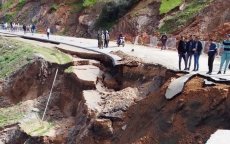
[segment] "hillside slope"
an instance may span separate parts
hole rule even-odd
[[[28,24],[35,23],[37,26],[39,31],[44,32],[49,25],[52,29],[52,33],[56,33],[66,35],[95,38],[99,29],[109,29],[111,32],[113,37],[116,37],[118,33],[123,33],[127,36],[129,40],[133,40],[135,36],[143,34],[152,35],[158,32],[163,32],[170,33],[177,35],[182,33],[185,34],[195,33],[205,38],[210,34],[217,39],[222,39],[225,34],[230,32],[230,28],[229,24],[230,20],[230,10],[228,6],[229,0],[204,0],[202,1],[182,0],[128,0],[124,1],[120,0],[116,1],[112,0],[105,1],[105,0],[92,1],[88,0],[52,0],[48,1],[42,0],[7,0],[2,6],[0,13],[0,21],[13,21]]]

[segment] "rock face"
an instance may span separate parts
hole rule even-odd
[[[214,1],[202,11],[199,14],[192,23],[189,24],[186,28],[182,29],[180,33],[183,34],[185,34],[184,33],[188,35],[193,34],[197,34],[201,36],[201,37],[205,39],[209,39],[209,37],[211,37],[217,40],[219,40],[219,38],[221,38],[225,37],[227,33],[230,33],[230,10],[228,6],[228,1],[216,0]]]
[[[135,6],[132,10],[119,20],[118,24],[114,26],[112,33],[115,38],[119,33],[122,33],[126,35],[127,39],[133,42],[135,37],[138,35],[142,35],[145,33],[147,33],[149,35],[153,35],[157,28],[159,24],[160,17],[159,16],[159,12],[160,2],[155,1],[153,0],[154,1],[141,2]]]
[[[96,38],[97,36],[97,30],[110,28],[111,38],[116,39],[118,34],[122,33],[126,36],[126,40],[134,42],[137,35],[140,39],[139,44],[149,44],[151,35],[159,35],[157,32],[162,20],[168,17],[168,14],[160,14],[159,9],[161,4],[159,0],[150,0],[140,1],[136,0],[136,3],[130,7],[119,10],[120,7],[114,7],[114,14],[121,13],[115,20],[107,22],[101,19],[105,17],[113,17],[114,15],[105,15],[103,10],[107,9],[107,12],[111,13],[112,5],[107,1],[99,2],[89,7],[82,7],[82,0],[70,0],[62,1],[58,0],[46,1],[26,1],[25,5],[21,5],[15,0],[15,3],[9,7],[6,11],[0,11],[0,20],[5,20],[4,16],[6,12],[12,21],[23,24],[29,25],[32,23],[36,24],[38,31],[45,32],[47,27],[51,27],[51,32],[54,33],[74,36]],[[185,27],[182,27],[174,33],[175,35],[182,34],[197,34],[204,38],[208,38],[210,34],[213,38],[222,38],[227,33],[229,33],[229,14],[228,1],[218,0],[214,0],[197,16],[193,20],[188,22]],[[186,8],[186,4],[192,1],[188,0],[180,6]],[[181,11],[177,8],[172,10],[169,14]],[[123,1],[117,1],[113,0],[112,2],[116,4],[119,3],[126,3]],[[18,15],[13,15],[12,13],[16,13]],[[122,11],[127,11],[123,13]]]

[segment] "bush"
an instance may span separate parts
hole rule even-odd
[[[181,4],[182,2],[182,0],[162,0],[161,3],[160,10],[160,14],[168,13],[170,11]]]
[[[84,0],[83,3],[84,8],[85,7],[89,7],[94,5],[97,1],[98,0]]]

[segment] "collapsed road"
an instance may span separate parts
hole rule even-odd
[[[211,135],[218,129],[229,129],[229,86],[227,82],[215,80],[196,74],[186,80],[180,89],[170,100],[165,97],[171,83],[186,75],[186,73],[175,71],[159,64],[152,64],[144,62],[140,58],[128,55],[121,51],[113,51],[112,54],[120,57],[119,64],[114,66],[113,60],[104,54],[61,44],[61,45],[43,43],[15,38],[19,41],[45,46],[49,49],[55,48],[71,57],[71,62],[59,64],[51,61],[45,54],[37,54],[29,63],[10,75],[1,82],[0,101],[0,110],[6,114],[13,111],[20,110],[16,115],[15,121],[0,117],[1,123],[4,119],[4,123],[0,129],[0,142],[5,143],[29,143],[33,144],[38,143],[81,143],[85,144],[108,143],[141,143],[145,144],[150,143],[170,144],[201,143],[205,143]],[[46,103],[57,67],[60,71],[57,76],[57,78],[44,123],[40,121]],[[51,55],[55,55],[53,51]]]

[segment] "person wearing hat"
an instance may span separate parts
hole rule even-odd
[[[221,57],[221,61],[219,71],[217,74],[221,74],[222,68],[225,62],[224,75],[226,72],[226,70],[229,64],[230,60],[230,34],[228,34],[227,37],[227,39],[223,41],[223,47],[224,51]]]

